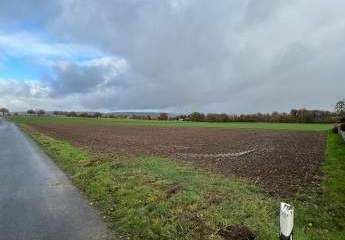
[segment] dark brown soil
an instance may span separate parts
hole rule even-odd
[[[111,158],[118,158],[119,156],[152,155],[167,157],[180,161],[191,162],[199,167],[221,173],[227,176],[235,176],[250,180],[260,185],[269,193],[283,195],[289,195],[303,189],[303,191],[319,185],[321,173],[320,166],[325,157],[326,134],[321,132],[303,132],[260,130],[246,130],[195,128],[165,128],[132,126],[54,125],[34,125],[36,129],[45,133],[68,141],[77,146],[88,149],[102,157]]]
[[[255,235],[251,232],[250,228],[249,230],[246,226],[237,225],[233,225],[235,226],[229,226],[225,229],[220,230],[218,233],[221,236],[226,240],[255,240]]]

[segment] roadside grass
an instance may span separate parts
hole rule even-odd
[[[261,190],[250,183],[204,171],[198,170],[189,165],[182,165],[168,159],[146,156],[120,160],[116,162],[104,161],[63,141],[54,139],[38,132],[26,125],[20,126],[52,157],[63,170],[67,172],[73,181],[103,213],[113,229],[132,239],[223,239],[216,233],[227,226],[239,224],[247,226],[261,239],[277,239],[279,230],[278,209],[280,200],[263,194]],[[345,213],[344,206],[345,200],[344,181],[343,177],[345,173],[345,145],[339,136],[329,131],[327,151],[327,159],[322,168],[326,177],[322,183],[322,193],[306,193],[293,198],[284,199],[295,206],[295,239],[336,239],[344,239],[345,233]]]
[[[261,129],[284,130],[309,131],[320,131],[329,130],[332,126],[332,124],[320,124],[312,123],[308,124],[302,123],[277,123],[243,122],[230,122],[222,123],[214,122],[216,123],[204,122],[173,121],[147,120],[125,119],[102,118],[98,119],[93,118],[71,117],[49,116],[12,116],[8,119],[17,123],[40,124],[85,124],[108,125],[140,126],[157,127],[190,127],[215,128],[244,129]]]
[[[327,153],[326,160],[323,164],[322,169],[324,176],[321,186],[321,192],[303,196],[299,196],[299,201],[294,202],[297,209],[296,216],[296,225],[304,225],[303,229],[304,233],[312,239],[318,240],[319,239],[341,240],[345,239],[345,167],[345,144],[340,135],[328,131],[327,148]]]

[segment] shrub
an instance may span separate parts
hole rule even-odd
[[[342,123],[340,126],[341,131],[345,131],[345,123]]]
[[[340,123],[345,123],[345,117],[341,117],[343,118],[340,118]]]
[[[332,128],[332,132],[336,134],[338,134],[338,128],[339,127],[335,126]]]

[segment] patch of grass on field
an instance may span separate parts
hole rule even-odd
[[[149,120],[121,119],[102,118],[98,119],[92,118],[70,117],[36,116],[13,116],[8,118],[16,123],[37,124],[85,124],[108,125],[140,126],[159,127],[190,127],[213,128],[245,129],[261,129],[284,130],[309,131],[321,131],[328,130],[333,126],[330,124],[314,124],[292,123],[262,123],[236,122],[220,123],[198,122],[169,121]]]
[[[263,194],[260,189],[248,183],[203,171],[162,158],[152,157],[140,157],[113,162],[96,160],[96,157],[77,148],[63,141],[57,140],[37,132],[26,126],[22,126],[45,150],[57,163],[60,167],[68,173],[75,184],[86,193],[90,200],[94,202],[103,212],[115,230],[134,239],[222,239],[218,234],[218,230],[230,225],[239,224],[247,226],[261,239],[277,239],[279,230],[278,209],[280,200]],[[323,167],[326,176],[323,185],[323,193],[299,196],[295,199],[284,199],[295,205],[295,233],[296,239],[344,239],[345,212],[344,208],[345,198],[343,177],[345,173],[345,146],[338,135],[329,133],[327,159]]]
[[[328,136],[328,140],[327,155],[328,161],[324,164],[323,169],[327,177],[324,183],[324,186],[329,194],[329,195],[333,202],[343,203],[343,207],[345,207],[345,183],[344,179],[345,175],[345,144],[341,136],[330,132]],[[344,224],[345,227],[345,221]]]
[[[345,182],[344,178],[345,174],[345,146],[342,137],[329,131],[327,143],[327,156],[322,168],[324,174],[324,178],[322,184],[322,192],[304,196],[300,196],[305,200],[300,200],[295,203],[297,209],[296,216],[296,225],[302,226],[303,234],[306,234],[311,239],[325,239],[336,240],[345,239]]]

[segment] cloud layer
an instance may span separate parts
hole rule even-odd
[[[229,0],[210,1],[204,0],[154,0],[150,1],[134,0],[65,0],[56,2],[55,11],[42,4],[44,23],[39,26],[50,36],[54,36],[53,40],[41,42],[34,38],[31,50],[21,47],[19,37],[15,43],[5,39],[29,30],[23,29],[0,37],[0,58],[5,49],[11,49],[7,55],[22,54],[29,54],[35,62],[44,55],[51,73],[37,80],[36,84],[45,94],[19,96],[27,103],[26,98],[35,99],[32,104],[40,103],[40,107],[57,108],[65,104],[76,108],[94,110],[149,109],[180,111],[246,112],[269,111],[286,111],[293,107],[325,108],[330,109],[337,100],[345,96],[345,86],[343,64],[345,60],[345,46],[343,42],[345,35],[345,20],[343,13],[345,3],[337,0],[324,1],[320,0],[307,1]],[[16,89],[22,83],[24,90],[28,83],[3,80],[0,86],[0,92],[6,90],[4,82]],[[22,5],[22,20],[34,19],[31,6]],[[9,99],[18,99],[18,94],[11,97],[0,97],[0,104],[8,104]],[[4,14],[2,9],[0,19],[13,23],[13,19]]]

